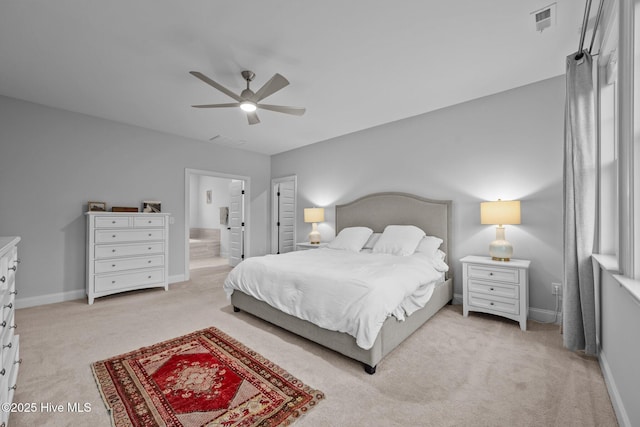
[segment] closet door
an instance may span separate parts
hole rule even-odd
[[[272,217],[273,224],[272,231],[272,253],[285,253],[295,250],[296,204],[296,177],[292,176],[274,180],[272,184],[272,204],[273,208]]]
[[[234,267],[241,262],[244,258],[244,181],[231,181],[229,188],[230,197],[229,218],[229,264]]]

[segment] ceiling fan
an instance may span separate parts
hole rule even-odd
[[[238,95],[201,73],[196,71],[189,71],[192,75],[227,95],[237,101],[236,103],[194,105],[191,107],[200,108],[216,108],[239,107],[246,112],[249,125],[260,123],[256,110],[261,109],[288,114],[300,116],[306,112],[305,108],[264,104],[260,104],[259,102],[276,92],[287,86],[289,82],[286,78],[277,73],[256,92],[253,92],[250,88],[250,83],[254,78],[256,74],[251,71],[246,70],[241,72],[242,77],[246,80],[247,87]]]

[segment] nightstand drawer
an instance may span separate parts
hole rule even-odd
[[[495,267],[491,266],[469,265],[468,268],[468,276],[471,278],[487,279],[493,281],[498,281],[510,283],[519,283],[519,275],[517,269]]]
[[[495,296],[495,295],[506,298],[515,299],[519,299],[519,286],[499,283],[499,284],[481,281],[474,279],[469,279],[468,284],[468,288],[469,292],[480,293]]]
[[[495,311],[516,315],[520,315],[519,305],[519,301],[511,299],[494,296],[493,297],[488,295],[471,292],[469,292],[468,297],[470,306]]]

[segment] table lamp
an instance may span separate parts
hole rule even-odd
[[[486,202],[481,202],[481,224],[488,224],[497,225],[496,230],[496,240],[490,243],[489,253],[493,260],[502,261],[509,261],[513,253],[513,248],[511,244],[505,240],[505,229],[502,225],[509,224],[521,224],[520,201],[503,201],[499,199],[498,201]]]
[[[309,242],[312,244],[320,244],[320,234],[317,227],[317,223],[324,221],[324,208],[304,208],[304,223],[312,223],[312,230],[309,235]]]

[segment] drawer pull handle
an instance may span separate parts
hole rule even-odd
[[[21,364],[22,362],[22,358],[20,358],[20,359],[14,362],[14,364]]]
[[[3,276],[0,278],[0,282],[4,283],[6,281],[6,277],[4,276]]]
[[[16,329],[17,328],[17,324],[13,324],[15,325],[9,327],[9,329]]]
[[[13,306],[12,303],[9,303],[9,304],[2,306],[5,308],[10,308],[10,310]]]
[[[15,272],[17,270],[17,266],[15,265],[13,266],[8,268],[8,270],[13,270]]]
[[[14,390],[14,392],[17,388],[17,384],[16,384],[13,386],[8,388],[9,391]]]
[[[16,295],[18,294],[17,290],[13,290],[15,291],[10,292],[10,295]]]
[[[12,348],[12,343],[10,342],[9,344],[3,345],[3,349],[6,348]]]

